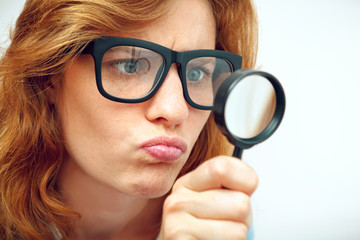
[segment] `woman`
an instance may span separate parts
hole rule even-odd
[[[234,69],[240,68],[241,58],[228,52],[242,55],[242,68],[253,67],[255,62],[257,38],[256,18],[251,0],[232,1],[224,0],[135,1],[131,0],[28,0],[12,34],[12,41],[0,62],[0,162],[1,222],[0,233],[2,239],[157,239],[245,239],[251,222],[250,197],[257,185],[257,175],[245,163],[224,155],[229,153],[229,145],[216,128],[210,111],[214,92],[222,79]],[[197,51],[203,49],[215,49],[224,51]]]

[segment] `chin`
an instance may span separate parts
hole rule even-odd
[[[145,198],[157,198],[161,197],[165,195],[171,190],[172,184],[168,186],[162,186],[162,184],[157,185],[157,186],[146,184],[142,184],[134,187],[132,192],[134,197]]]
[[[137,198],[158,198],[163,196],[167,194],[171,189],[180,171],[183,164],[176,164],[178,165],[162,163],[158,163],[156,164],[148,164],[139,167],[135,170],[129,171],[125,174],[121,174],[112,178],[111,177],[112,181],[107,181],[107,183],[112,185],[115,190],[120,193]]]
[[[143,198],[158,198],[163,196],[167,194],[171,189],[173,185],[176,178],[176,176],[170,176],[172,177],[161,175],[163,176],[154,176],[143,178],[135,183],[134,182],[131,186],[131,191],[134,195],[135,196]]]

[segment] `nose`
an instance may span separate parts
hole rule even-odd
[[[146,109],[146,118],[150,121],[158,123],[163,125],[168,128],[172,128],[182,123],[186,119],[188,118],[189,112],[189,107],[183,95],[183,91],[181,82],[176,64],[173,64],[170,69],[165,79],[160,88],[155,95],[148,101],[148,105]]]

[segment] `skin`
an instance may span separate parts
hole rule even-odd
[[[57,84],[48,91],[49,98],[56,106],[64,134],[66,148],[68,153],[64,158],[58,180],[59,188],[72,209],[81,214],[81,219],[77,221],[72,239],[155,239],[158,233],[153,230],[158,218],[163,218],[160,236],[162,240],[169,239],[245,239],[250,220],[250,203],[249,198],[256,188],[257,178],[253,170],[242,162],[229,157],[219,157],[212,159],[176,181],[176,177],[187,159],[194,144],[209,116],[210,112],[192,108],[186,102],[182,94],[182,88],[176,67],[172,66],[162,86],[153,98],[143,103],[133,104],[117,103],[104,98],[98,91],[95,84],[93,61],[89,55],[82,55],[66,68],[61,86]],[[144,30],[130,34],[112,33],[107,35],[139,38],[157,43],[177,51],[200,49],[215,49],[215,22],[209,3],[204,0],[181,0],[167,16]],[[175,162],[159,162],[141,149],[141,145],[148,140],[160,136],[178,137],[187,143],[187,149]],[[172,187],[175,181],[172,191],[163,204],[164,196]],[[160,215],[163,207],[163,216]]]

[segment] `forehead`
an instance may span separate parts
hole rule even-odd
[[[165,15],[144,27],[128,32],[114,32],[106,34],[110,36],[127,37],[140,39],[150,41],[177,51],[183,51],[201,49],[213,49],[215,46],[216,26],[212,8],[207,0],[181,0],[176,3]]]

